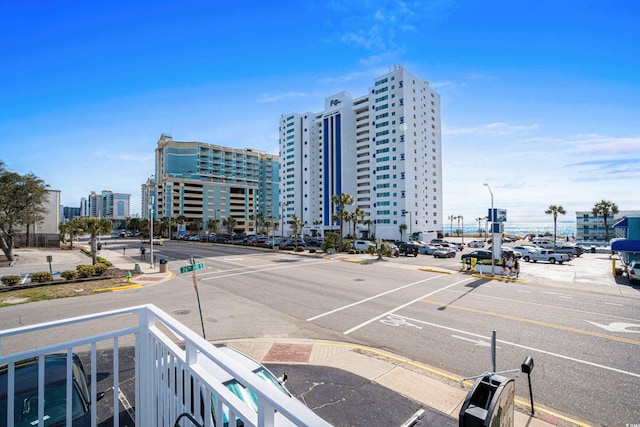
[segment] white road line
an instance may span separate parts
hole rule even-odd
[[[355,306],[372,300],[395,292],[406,288],[438,278],[444,275],[439,275],[433,277],[410,283],[397,288],[386,291],[356,302],[346,305],[324,313],[318,315],[305,320],[312,321],[320,318]]]
[[[608,317],[616,319],[632,321],[636,321],[639,319],[634,319],[615,315],[600,313],[577,309],[565,307],[551,305],[519,300],[514,299],[474,293],[473,296],[478,297],[519,303],[524,304],[559,310],[585,314],[597,316]],[[452,290],[448,292],[458,293],[462,294],[463,292]],[[617,305],[613,303],[604,303],[606,304]],[[482,287],[484,288],[487,286],[483,285]]]
[[[201,278],[202,281],[209,280],[216,280],[222,278],[243,275],[258,273],[258,272],[282,269],[301,267],[305,267],[309,265],[309,263],[305,264],[286,265],[265,268],[253,269],[248,271],[244,271],[236,273],[221,275],[213,277],[209,277]],[[334,261],[323,260],[318,262],[312,264],[322,264],[332,262]]]
[[[127,412],[135,425],[135,412],[125,395],[119,387],[118,390],[118,398],[121,403],[123,407]]]
[[[415,299],[384,313],[358,325],[342,333],[347,335],[363,327],[376,321],[385,316],[392,314],[396,311],[406,307],[415,303],[416,302],[429,297],[437,293],[459,284],[473,279],[469,278],[457,282],[439,289],[433,291],[425,295]]]
[[[640,374],[615,368],[595,363],[548,351],[511,342],[497,339],[496,342],[515,347],[537,352],[543,354],[583,364],[631,376],[640,378]],[[409,321],[425,325],[428,325],[433,327],[464,334],[487,340],[491,340],[491,338],[477,334],[441,325],[419,320],[404,316],[396,315],[397,317],[401,317]]]

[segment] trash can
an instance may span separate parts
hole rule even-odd
[[[468,394],[463,404],[459,413],[459,427],[484,427],[495,426],[506,427],[513,426],[513,421],[515,380],[495,374],[490,374],[478,379]]]
[[[590,251],[592,253],[596,253],[596,248],[595,246],[591,246]]]
[[[140,273],[141,273],[141,269],[139,264],[137,263],[135,263],[134,270],[135,272]]]
[[[159,263],[160,273],[167,272],[168,268],[168,259],[164,258],[160,258]]]

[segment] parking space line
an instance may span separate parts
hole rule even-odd
[[[415,299],[399,306],[393,309],[375,317],[364,322],[342,333],[345,335],[347,335],[388,315],[392,314],[396,311],[411,305],[415,303],[431,296],[437,293],[470,280],[472,280],[471,278],[467,278],[449,285],[438,289],[431,292],[421,297]]]

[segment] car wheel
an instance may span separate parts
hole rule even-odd
[[[525,260],[523,261],[529,262],[530,260],[531,259],[527,256],[526,255],[523,259]]]
[[[563,261],[558,261],[559,264],[563,264]]]
[[[555,264],[556,261],[555,258],[550,258],[549,261],[551,264]]]

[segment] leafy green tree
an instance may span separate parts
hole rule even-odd
[[[594,205],[592,212],[595,215],[602,215],[604,219],[604,225],[605,229],[606,241],[609,242],[609,236],[608,221],[607,217],[611,214],[615,215],[619,213],[618,205],[610,201],[602,200]]]
[[[340,228],[339,241],[339,248],[343,248],[343,230],[345,210],[345,206],[349,206],[354,204],[354,197],[347,193],[340,193],[342,194],[332,196],[332,202],[335,208],[336,214],[338,218]]]
[[[297,243],[298,233],[301,228],[304,227],[304,221],[296,216],[294,213],[289,221],[289,225],[291,229],[293,235],[296,249],[297,251]]]
[[[111,220],[100,218],[81,218],[82,225],[82,229],[90,235],[90,244],[92,255],[92,263],[94,266],[97,262],[97,256],[96,249],[97,239],[98,235],[111,233],[112,228],[112,224]]]
[[[13,249],[15,236],[24,226],[28,227],[41,214],[45,212],[44,208],[48,195],[48,186],[40,179],[32,174],[22,175],[6,170],[3,162],[0,160],[0,247],[9,261],[14,261]]]
[[[210,232],[211,233],[216,233],[218,228],[220,224],[220,220],[218,219],[209,219],[207,222],[208,229]]]
[[[566,211],[562,206],[550,205],[546,211],[545,209],[545,214],[551,215],[553,216],[554,226],[553,240],[554,244],[554,249],[556,245],[557,223],[557,219],[559,214],[563,214],[562,215],[566,214]]]

